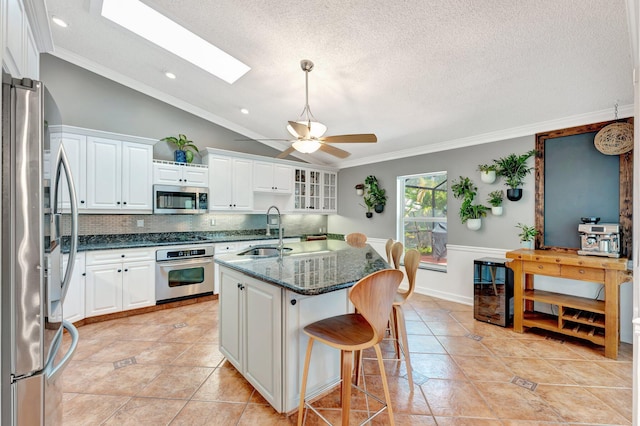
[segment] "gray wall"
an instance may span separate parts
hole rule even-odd
[[[55,99],[61,114],[62,124],[129,135],[158,139],[170,136],[176,136],[180,133],[186,134],[199,148],[210,147],[273,157],[280,152],[256,141],[235,141],[246,137],[222,127],[158,100],[48,54],[41,54],[40,59],[40,77]],[[158,142],[154,148],[154,159],[173,160],[174,146],[165,142]],[[201,163],[200,158],[195,157],[194,162]]]
[[[468,176],[479,188],[476,202],[489,206],[486,200],[489,192],[500,189],[508,189],[500,178],[492,184],[482,183],[477,169],[479,164],[489,164],[494,159],[513,153],[521,154],[534,148],[534,136],[530,136],[456,149],[340,170],[339,175],[339,214],[329,217],[328,226],[330,232],[339,233],[362,232],[373,238],[396,238],[397,184],[397,176],[442,171],[448,172],[448,184],[462,176]],[[534,225],[534,175],[528,175],[525,181],[523,198],[515,203],[505,199],[503,216],[492,216],[490,212],[483,220],[482,228],[477,231],[470,231],[460,222],[458,214],[461,201],[454,198],[449,190],[447,222],[448,221],[448,244],[496,248],[513,248],[519,246],[518,231],[514,226],[519,222]],[[388,198],[383,214],[374,214],[372,219],[366,219],[362,197],[356,195],[354,187],[358,183],[363,183],[367,175],[376,175],[381,186],[387,190]],[[533,157],[529,163],[533,166]]]

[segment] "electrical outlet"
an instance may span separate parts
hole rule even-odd
[[[141,220],[137,220],[137,227],[144,227],[144,221],[142,218]]]
[[[215,226],[215,219],[211,219],[211,226]]]

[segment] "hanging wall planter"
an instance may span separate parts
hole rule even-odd
[[[501,216],[503,213],[503,206],[498,206],[494,207],[491,207],[491,209],[492,215],[497,216]]]
[[[366,193],[365,198],[370,198],[373,207],[376,213],[383,213],[387,198],[386,194],[386,189],[380,188],[376,177],[372,175],[368,175],[365,180]]]
[[[378,213],[382,213],[384,210],[384,204],[376,204],[374,207],[375,212]]]
[[[528,159],[536,154],[536,150],[532,150],[520,155],[511,154],[493,161],[497,167],[497,175],[504,177],[505,185],[509,187],[507,191],[507,198],[512,201],[519,201],[522,197],[522,186],[526,175],[532,172],[535,167],[528,167],[527,164]]]
[[[369,211],[365,213],[367,218],[372,218],[373,214],[374,213]]]
[[[470,230],[474,230],[472,231],[479,230],[481,227],[481,223],[482,223],[481,219],[477,218],[479,219],[468,219],[466,222],[467,228]]]
[[[488,183],[490,184],[496,181],[496,174],[497,166],[494,164],[489,165],[483,164],[478,166],[478,170],[480,171],[481,181],[484,183]]]
[[[507,190],[507,198],[511,201],[517,201],[521,199],[523,194],[523,192],[522,188],[510,188],[508,189]]]

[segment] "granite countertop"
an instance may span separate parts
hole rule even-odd
[[[293,249],[282,256],[262,258],[232,254],[215,256],[214,261],[219,264],[241,272],[251,277],[286,288],[300,294],[313,295],[334,291],[350,287],[363,277],[375,271],[390,268],[389,264],[368,244],[361,248],[352,247],[343,241],[335,240],[320,240],[285,244],[286,248]]]
[[[206,232],[180,232],[158,233],[134,234],[100,235],[90,235],[80,236],[78,240],[78,251],[86,251],[116,249],[175,245],[217,243],[262,240],[271,240],[278,239],[277,233],[267,236],[264,230],[249,230],[244,231]],[[63,242],[63,252],[68,252],[69,246],[68,236]],[[284,238],[299,238],[304,239],[307,235],[285,235]]]

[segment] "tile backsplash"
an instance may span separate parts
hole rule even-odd
[[[140,233],[230,231],[266,228],[266,214],[210,214],[188,215],[156,215],[152,214],[136,215],[80,214],[78,226],[80,235],[131,234]],[[306,215],[284,214],[281,219],[285,235],[315,234],[327,232],[327,215]],[[64,233],[68,234],[70,227],[69,218],[65,217],[63,224]],[[139,222],[143,226],[138,226]]]

